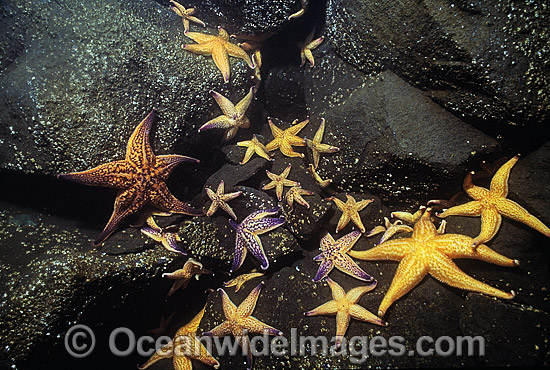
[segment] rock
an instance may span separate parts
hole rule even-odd
[[[319,58],[319,66],[302,71],[292,68],[283,74],[273,69],[266,82],[266,109],[270,110],[269,95],[280,96],[278,77],[300,82],[293,97],[301,95],[306,103],[312,123],[305,127],[300,134],[312,138],[316,131],[321,117],[326,119],[326,126],[323,142],[340,147],[340,151],[334,154],[322,156],[318,171],[322,178],[330,178],[339,191],[357,192],[374,191],[383,193],[383,200],[426,197],[437,188],[436,184],[448,182],[453,178],[462,177],[471,159],[498,150],[497,142],[454,116],[433,102],[421,91],[411,86],[391,72],[385,72],[375,77],[368,78],[355,71],[333,52],[325,42],[315,52],[324,54]],[[289,101],[279,105],[290,105]],[[283,91],[282,99],[286,99]]]
[[[10,21],[1,25],[16,33],[11,38],[22,39],[18,35],[25,35],[23,47],[17,45],[5,56],[0,76],[0,110],[4,118],[0,130],[0,142],[4,149],[0,155],[1,168],[51,175],[90,168],[104,162],[123,158],[127,140],[138,123],[155,107],[160,114],[153,128],[153,146],[158,154],[179,153],[208,160],[212,155],[211,145],[205,145],[211,135],[199,135],[196,129],[219,113],[219,107],[207,92],[213,89],[234,100],[242,98],[242,92],[249,89],[252,70],[241,59],[231,58],[231,82],[226,84],[211,58],[183,51],[180,45],[191,41],[184,37],[181,21],[170,9],[152,1],[127,3],[94,1],[64,1],[45,3],[39,1],[9,2],[4,8]],[[216,32],[215,27],[200,32]]]
[[[376,74],[384,70],[390,70],[414,86],[427,91],[427,95],[439,104],[458,115],[470,119],[483,119],[482,126],[494,121],[517,124],[538,123],[548,118],[550,93],[545,87],[548,83],[548,59],[539,52],[547,42],[549,29],[545,25],[546,19],[542,14],[545,8],[544,2],[520,3],[494,0],[481,3],[461,1],[451,3],[442,1],[408,1],[394,2],[384,5],[362,0],[329,0],[327,6],[327,37],[334,48],[346,61],[367,74]]]
[[[195,7],[196,11],[195,15],[209,26],[214,27],[220,26],[224,28],[229,32],[235,34],[256,34],[280,30],[288,21],[288,16],[301,9],[300,0],[278,0],[266,2],[259,0],[238,0],[234,1],[206,0],[190,0],[181,4],[188,8]],[[168,5],[169,2],[162,0]]]
[[[115,312],[126,312],[128,304],[135,305],[136,292],[144,291],[159,272],[178,259],[177,255],[170,253],[156,243],[151,243],[134,230],[118,234],[125,234],[119,249],[126,253],[107,253],[103,250],[94,249],[91,245],[97,231],[82,227],[76,222],[35,212],[3,203],[0,215],[0,254],[1,288],[6,294],[2,303],[0,333],[1,348],[0,359],[11,364],[20,364],[26,361],[41,359],[40,366],[44,366],[44,353],[51,351],[54,346],[63,341],[64,334],[69,327],[88,318],[95,309],[106,306]],[[95,329],[111,318],[103,312],[102,318],[96,317],[94,321]],[[148,300],[153,301],[166,294],[167,290],[157,296],[155,292],[160,290],[153,289]],[[60,351],[65,357],[67,351]]]

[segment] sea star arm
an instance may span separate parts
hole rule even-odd
[[[242,325],[247,329],[249,333],[261,334],[266,333],[269,335],[281,335],[282,333],[280,330],[273,327],[264,323],[252,316],[248,316],[242,320]]]
[[[351,317],[367,322],[382,326],[387,326],[386,322],[361,306],[355,304],[350,307],[349,313]]]
[[[350,318],[350,314],[347,310],[345,311],[338,311],[336,314],[336,335],[335,346],[338,347],[340,346],[346,332],[349,326]]]
[[[291,136],[295,136],[296,135],[309,123],[309,119],[307,119],[297,124],[294,124],[297,120],[294,121],[290,128],[287,129],[287,131]],[[305,143],[303,143],[303,138],[302,140],[302,145],[305,145]],[[299,144],[294,144],[297,145]]]
[[[531,214],[521,206],[515,202],[511,200],[503,198],[498,200],[495,204],[498,211],[504,216],[516,221],[523,223],[528,226],[538,231],[544,235],[550,237],[550,228],[537,218]]]
[[[239,115],[244,115],[246,111],[250,105],[254,96],[254,90],[255,90],[254,86],[252,86],[249,91],[247,95],[240,101],[239,101],[235,107],[235,108]]]
[[[336,301],[335,300],[331,300],[331,301],[325,303],[312,310],[309,311],[304,314],[306,316],[313,316],[320,315],[333,314],[337,312],[338,305]]]
[[[479,245],[476,249],[472,248],[473,239],[468,236],[460,234],[446,234],[438,237],[432,241],[434,248],[452,259],[461,258],[475,259],[501,266],[513,267],[519,265],[519,261],[510,259],[496,252],[484,244]]]
[[[171,358],[173,353],[173,343],[171,340],[169,343],[158,350],[151,356],[147,362],[137,368],[141,370],[149,368],[152,365],[160,360],[164,359]]]
[[[319,255],[324,258],[321,263],[320,265],[317,273],[313,280],[314,282],[318,282],[327,276],[330,272],[334,266],[334,262],[331,260],[326,258],[325,259],[323,254]]]
[[[98,246],[104,242],[118,227],[124,218],[134,213],[138,210],[145,204],[147,199],[142,197],[136,196],[136,192],[127,190],[125,191],[120,191],[115,201],[113,212],[107,224],[102,232],[93,243],[94,246]]]
[[[258,235],[257,235],[243,231],[247,239],[247,246],[250,252],[260,263],[260,268],[266,270],[269,266],[269,262],[265,253],[263,249],[261,241]]]
[[[119,161],[109,162],[85,171],[63,174],[58,175],[58,178],[69,180],[92,186],[100,186],[121,189],[128,187],[128,184],[131,179],[131,173],[135,172],[136,168],[129,162],[125,160],[121,160]]]
[[[232,266],[229,273],[231,273],[237,270],[243,263],[247,253],[246,242],[242,236],[242,231],[238,231],[237,225],[234,221],[230,219],[229,222],[237,231],[236,234],[235,251]]]
[[[331,290],[332,296],[334,300],[338,301],[342,300],[345,296],[345,292],[343,288],[337,283],[333,280],[329,278],[327,278],[327,282]]]
[[[213,45],[212,52],[212,57],[214,62],[217,67],[221,72],[224,78],[224,82],[228,82],[230,77],[230,70],[229,57],[227,51],[221,44],[217,43]]]
[[[262,282],[257,285],[241,303],[238,307],[236,311],[236,315],[240,317],[250,316],[254,310],[261,291],[265,284]]]
[[[151,203],[156,207],[164,211],[175,213],[185,214],[193,216],[201,216],[205,214],[204,210],[197,209],[192,207],[186,203],[179,200],[172,195],[165,184],[166,183],[161,183],[158,187],[154,197],[151,199]]]
[[[228,321],[224,321],[219,325],[215,327],[209,331],[205,332],[202,333],[203,336],[211,336],[222,337],[227,335],[232,334],[232,325]]]
[[[474,172],[472,171],[467,174],[464,180],[463,184],[463,188],[468,195],[475,200],[478,200],[483,199],[488,197],[490,192],[486,189],[485,188],[474,185],[472,179]]]
[[[158,177],[163,181],[167,180],[168,177],[175,167],[181,163],[188,162],[193,163],[197,163],[201,162],[198,159],[186,156],[180,155],[159,155],[161,156],[156,156],[155,161],[155,165],[158,170]]]
[[[280,226],[285,222],[284,218],[281,217],[277,218],[264,218],[252,220],[246,223],[246,229],[250,232],[257,235],[265,233],[270,231]]]
[[[222,110],[222,111],[226,116],[235,118],[237,116],[237,112],[238,112],[235,106],[229,99],[213,90],[212,91],[211,89],[210,94],[215,100],[219,106]]]
[[[130,138],[127,145],[126,156],[126,160],[134,164],[139,167],[147,166],[153,163],[155,156],[149,142],[149,136],[152,124],[156,116],[156,111],[152,110],[140,123],[135,129]]]
[[[349,302],[353,303],[357,303],[362,296],[367,293],[371,291],[376,287],[377,283],[376,282],[369,284],[369,285],[356,287],[352,289],[346,293],[346,298]]]
[[[461,289],[481,293],[487,295],[505,299],[511,299],[516,295],[512,292],[508,293],[492,287],[473,278],[462,271],[458,267],[450,258],[441,253],[435,253],[429,261],[430,269],[430,273],[433,277],[446,284]]]
[[[412,242],[411,238],[399,239],[389,240],[368,250],[362,251],[349,250],[348,255],[352,257],[363,260],[391,260],[398,261],[402,259],[410,249],[410,246]]]
[[[231,119],[225,115],[221,115],[208,121],[199,128],[198,131],[201,132],[212,129],[220,128],[227,129],[231,128],[235,126],[235,120]]]
[[[292,146],[288,140],[282,140],[279,146],[282,154],[289,157],[304,157],[304,155],[293,150]],[[294,144],[297,145],[299,144]]]
[[[482,212],[484,208],[483,204],[479,201],[475,200],[476,201],[471,201],[467,203],[449,208],[442,212],[436,215],[443,218],[454,215],[461,216],[479,216]]]
[[[181,47],[185,50],[196,54],[203,55],[207,56],[212,55],[213,47],[214,43],[208,43],[204,44],[185,44]]]
[[[425,277],[428,272],[428,266],[421,261],[421,256],[413,254],[409,254],[403,258],[397,269],[397,270],[390,286],[379,307],[378,316],[382,317],[390,306],[417,285]]]
[[[499,168],[496,172],[491,181],[490,186],[490,190],[492,194],[496,196],[505,198],[508,194],[508,181],[510,173],[512,168],[520,158],[516,155]]]
[[[185,32],[185,36],[189,37],[191,39],[199,44],[203,44],[208,43],[214,40],[215,40],[216,36],[214,35],[207,34],[196,32]]]
[[[474,238],[473,243],[474,246],[485,243],[489,241],[495,236],[499,229],[501,224],[502,218],[496,208],[490,206],[485,208],[484,208],[481,214],[481,227],[480,234]]]
[[[342,254],[335,260],[335,264],[338,269],[343,272],[349,275],[357,278],[361,280],[369,282],[374,280],[373,277],[368,274],[359,267],[351,258],[351,257],[346,254]]]

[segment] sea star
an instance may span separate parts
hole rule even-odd
[[[347,254],[361,236],[361,232],[357,231],[353,231],[335,241],[332,236],[328,233],[320,240],[320,248],[322,253],[313,258],[314,261],[321,261],[321,264],[313,281],[318,282],[327,276],[333,268],[335,266],[341,271],[360,280],[371,282],[375,279],[362,270]]]
[[[451,215],[468,216],[481,216],[481,230],[479,235],[473,239],[473,243],[474,247],[489,241],[494,237],[499,229],[503,216],[507,217],[525,224],[546,236],[550,237],[550,229],[537,218],[531,214],[521,206],[515,202],[506,198],[508,194],[508,181],[511,169],[519,159],[518,155],[508,161],[497,170],[490,183],[490,189],[475,186],[472,182],[472,176],[474,172],[469,172],[463,183],[463,187],[466,193],[475,200],[464,204],[452,207],[439,214],[438,217],[446,217]]]
[[[362,222],[360,217],[359,212],[363,209],[368,205],[373,202],[373,199],[367,199],[356,202],[354,198],[348,194],[346,194],[347,199],[346,203],[335,197],[328,198],[333,201],[334,201],[336,205],[342,212],[342,214],[340,218],[336,230],[336,234],[341,230],[348,224],[351,219],[354,223],[360,230],[363,234],[365,232],[365,228]]]
[[[319,163],[320,157],[320,153],[334,153],[339,151],[339,148],[331,145],[321,143],[324,134],[325,126],[325,119],[322,117],[320,126],[315,135],[313,140],[305,138],[306,145],[311,149],[313,158],[313,165],[315,169],[317,168]]]
[[[235,105],[228,99],[224,96],[212,90],[211,89],[210,93],[222,110],[223,114],[209,121],[198,129],[199,132],[215,128],[222,128],[226,130],[225,132],[224,141],[228,141],[235,136],[239,128],[246,128],[250,127],[250,122],[248,118],[245,114],[254,96],[254,87],[251,87],[248,94],[240,101]]]
[[[212,201],[212,202],[206,214],[209,217],[213,215],[217,210],[219,208],[223,209],[227,213],[235,220],[238,220],[234,212],[227,202],[241,195],[242,191],[233,192],[233,193],[224,194],[224,182],[225,181],[221,180],[216,192],[213,191],[209,188],[205,188],[207,194]]]
[[[149,227],[142,227],[141,232],[145,235],[162,244],[164,248],[169,251],[182,254],[187,256],[187,254],[178,244],[181,240],[177,232],[173,232],[167,231],[168,228],[164,229],[159,227],[154,220],[154,219],[151,215],[146,222]]]
[[[520,263],[516,260],[512,260],[499,254],[483,244],[476,249],[472,248],[472,238],[461,234],[439,234],[430,218],[432,210],[428,207],[421,218],[414,224],[412,237],[389,240],[377,246],[365,251],[351,251],[347,254],[353,257],[364,260],[388,260],[401,261],[391,284],[384,298],[379,307],[378,315],[382,317],[393,303],[414,288],[428,274],[448,285],[461,289],[480,293],[505,299],[511,299],[515,296],[514,292],[508,293],[492,287],[471,277],[458,268],[458,267],[451,259],[460,258],[476,259],[502,266],[514,267]]]
[[[255,272],[251,272],[251,273],[242,274],[226,282],[224,282],[224,287],[230,287],[235,286],[235,293],[237,293],[246,282],[257,277],[264,276],[264,273]]]
[[[66,179],[94,186],[102,186],[120,189],[115,201],[114,210],[110,219],[102,232],[93,244],[97,246],[103,243],[116,229],[126,217],[136,212],[148,204],[163,211],[199,216],[204,214],[203,210],[198,210],[175,198],[168,189],[165,182],[172,171],[179,163],[186,162],[199,163],[198,159],[180,155],[169,155],[155,156],[149,142],[149,133],[156,114],[154,109],[149,114],[135,129],[128,142],[125,160],[121,160],[107,163],[86,171],[58,175],[58,178]]]
[[[198,281],[200,275],[207,274],[212,274],[212,271],[205,269],[201,263],[194,259],[190,257],[186,262],[182,268],[175,271],[171,273],[163,273],[161,277],[170,279],[175,280],[170,290],[167,295],[167,297],[172,295],[174,293],[180,288],[185,289],[188,284],[194,275]]]
[[[225,291],[219,287],[218,292],[221,292],[223,309],[226,320],[214,328],[210,331],[203,333],[204,336],[214,336],[219,337],[229,335],[233,335],[243,350],[248,359],[248,369],[252,369],[253,363],[252,354],[250,350],[250,343],[247,333],[255,334],[282,335],[281,331],[260,321],[251,315],[256,305],[260,292],[263,287],[264,283],[262,282],[255,288],[251,292],[242,302],[238,307],[233,303]]]
[[[324,35],[314,40],[313,39],[314,34],[315,30],[313,30],[306,39],[303,43],[299,43],[301,59],[300,68],[305,64],[306,58],[310,63],[310,67],[314,67],[315,63],[312,51],[320,45],[324,39]]]
[[[266,148],[257,138],[254,134],[252,139],[247,141],[242,141],[237,143],[238,146],[247,147],[244,157],[240,164],[244,164],[248,162],[254,153],[264,158],[269,161],[274,161],[267,152]]]
[[[192,366],[191,359],[195,359],[215,368],[219,368],[219,362],[213,357],[199,340],[196,335],[200,322],[204,314],[206,305],[192,320],[177,331],[173,339],[166,345],[156,351],[146,363],[137,367],[144,370],[160,360],[164,359],[173,358],[173,365],[175,370],[191,370]]]
[[[370,231],[365,236],[369,237],[378,234],[382,232],[384,233],[380,239],[377,244],[380,244],[391,238],[391,237],[397,233],[404,232],[412,232],[413,228],[407,225],[403,225],[401,220],[397,220],[391,223],[387,217],[384,217],[385,226],[377,226]]]
[[[376,282],[366,286],[360,286],[352,289],[346,293],[341,286],[329,278],[327,278],[327,282],[331,290],[333,299],[312,310],[305,313],[305,316],[325,315],[330,314],[336,314],[336,339],[335,344],[337,348],[340,346],[348,327],[351,317],[378,325],[383,326],[388,325],[384,321],[358,304],[357,303],[362,296],[368,292],[372,291],[376,286]]]
[[[175,1],[170,0],[170,7],[175,13],[181,17],[184,25],[184,31],[187,32],[189,31],[190,21],[201,25],[204,27],[206,27],[205,23],[196,17],[192,16],[195,12],[195,8],[189,8],[187,9],[180,4]]]
[[[304,157],[303,153],[298,153],[293,150],[292,146],[305,146],[305,140],[295,135],[309,122],[309,118],[297,124],[295,123],[299,120],[294,120],[290,127],[285,130],[282,130],[275,125],[269,117],[268,122],[272,132],[274,139],[266,145],[267,151],[272,151],[280,148],[283,155],[290,157]]]
[[[290,207],[291,211],[293,210],[293,206],[294,202],[296,202],[301,205],[309,209],[310,207],[309,203],[303,199],[302,195],[314,195],[313,191],[306,190],[301,188],[301,186],[294,186],[289,189],[286,194],[285,197],[287,203]]]
[[[301,183],[287,179],[291,169],[291,165],[290,163],[280,175],[275,174],[267,170],[266,171],[267,176],[273,181],[263,186],[261,190],[267,190],[275,188],[277,197],[281,202],[283,193],[284,186],[291,187],[296,186],[300,186]]]
[[[284,218],[264,218],[267,216],[278,214],[279,208],[267,210],[259,210],[252,213],[248,216],[239,224],[230,219],[229,222],[236,232],[235,253],[232,267],[230,273],[236,271],[242,264],[246,256],[247,250],[261,263],[260,267],[265,270],[270,265],[264,252],[262,244],[258,235],[268,232],[280,226],[285,222]]]
[[[198,44],[186,44],[182,45],[183,49],[197,54],[206,55],[212,55],[214,62],[223,75],[225,83],[229,81],[230,73],[229,55],[241,58],[246,61],[250,68],[254,69],[254,65],[246,52],[238,46],[229,42],[229,34],[222,28],[218,26],[218,36],[214,35],[195,32],[185,32],[185,35],[194,40]]]

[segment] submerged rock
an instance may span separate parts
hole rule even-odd
[[[224,84],[222,75],[211,58],[184,51],[180,45],[193,42],[184,36],[181,21],[170,9],[152,1],[115,2],[91,1],[63,1],[53,2],[30,1],[22,2],[9,1],[4,8],[10,21],[1,25],[4,34],[25,35],[22,46],[14,45],[15,51],[6,55],[0,71],[0,109],[2,113],[0,167],[22,171],[53,175],[60,173],[87,169],[105,162],[124,158],[126,142],[136,125],[154,108],[159,111],[159,119],[154,125],[153,147],[158,154],[175,153],[205,158],[212,156],[211,147],[205,144],[210,136],[197,134],[197,129],[220,109],[208,93],[212,88],[233,100],[242,99],[242,92],[250,88],[249,78],[252,71],[243,60],[231,58],[231,78],[229,84]],[[217,33],[215,26],[200,32]]]
[[[367,74],[375,74],[388,69],[400,76],[413,86],[426,90],[428,95],[439,104],[460,116],[486,120],[483,124],[496,121],[516,124],[539,123],[548,118],[550,93],[546,87],[549,83],[547,71],[549,60],[544,51],[550,32],[546,24],[546,6],[543,1],[520,2],[495,0],[482,2],[408,1],[390,2],[382,4],[363,0],[329,0],[327,7],[327,35],[333,47],[346,61]]]

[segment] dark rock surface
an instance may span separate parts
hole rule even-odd
[[[314,137],[320,118],[326,118],[326,127],[323,142],[342,148],[337,154],[322,156],[318,171],[322,178],[331,178],[340,190],[346,191],[375,189],[395,198],[426,196],[433,191],[435,185],[463,173],[472,159],[500,149],[495,140],[460,120],[433,102],[421,91],[411,86],[394,74],[388,71],[373,77],[362,76],[333,52],[331,46],[324,43],[317,54],[321,59],[317,68],[299,70],[295,67],[284,70],[273,69],[266,82],[268,94],[266,107],[267,111],[278,108],[269,103],[269,97],[282,96],[283,100],[288,96],[276,88],[292,82],[298,84],[294,96],[288,97],[287,105],[292,105],[292,101],[303,99],[313,121],[302,130],[304,137]]]
[[[50,2],[29,1],[24,3],[8,1],[3,9],[9,9],[10,22],[6,23],[5,35],[15,33],[9,40],[23,36],[24,47],[17,48],[17,57],[8,53],[0,71],[0,109],[3,113],[0,137],[3,149],[0,158],[0,167],[52,175],[86,169],[107,161],[123,158],[127,140],[134,127],[155,107],[159,113],[159,119],[155,124],[153,146],[159,154],[176,153],[191,155],[203,151],[205,136],[197,134],[196,130],[216,112],[217,105],[207,92],[213,89],[234,100],[241,99],[241,92],[249,89],[251,70],[244,61],[231,58],[231,80],[227,85],[211,58],[183,51],[180,44],[192,42],[184,36],[181,21],[170,9],[152,1],[113,2],[91,1],[72,1]],[[215,26],[201,32],[216,33]]]
[[[496,0],[483,2],[409,1],[390,2],[383,4],[361,0],[329,0],[327,7],[327,35],[332,45],[345,60],[367,74],[376,74],[383,70],[389,69],[414,86],[424,89],[433,100],[460,116],[486,120],[485,124],[492,121],[517,124],[538,123],[548,118],[550,93],[545,88],[548,84],[548,56],[545,48],[549,35],[546,7],[543,1],[521,2]]]

